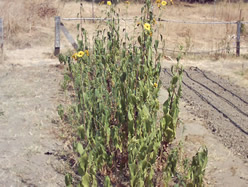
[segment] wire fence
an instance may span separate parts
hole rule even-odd
[[[163,19],[159,18],[155,21],[162,22],[175,23],[192,24],[237,24],[237,22],[240,22],[242,24],[248,24],[248,21],[191,21],[179,20]],[[62,20],[67,21],[71,21],[84,20],[84,21],[88,20],[105,21],[111,20],[114,18],[96,18],[87,17],[83,18],[62,18]],[[123,21],[135,21],[138,19],[128,18],[117,18]]]
[[[217,48],[219,49],[205,50],[194,50],[196,51],[187,50],[187,54],[198,55],[204,54],[219,53],[224,53],[222,52],[230,53],[230,51],[235,51],[236,49],[236,55],[239,56],[240,54],[240,50],[243,50],[248,49],[248,46],[241,46],[240,44],[241,32],[241,28],[243,24],[248,24],[248,21],[195,21],[179,20],[165,19],[159,18],[155,21],[160,22],[175,24],[180,24],[209,25],[237,25],[236,33],[234,35],[232,39],[236,40],[234,46],[220,47]],[[61,18],[61,20],[66,21],[94,21],[107,21],[111,20],[115,18],[99,18],[85,17],[83,18]],[[182,52],[176,48],[159,48],[162,50],[169,52],[175,53]],[[116,18],[120,20],[120,21],[131,22],[137,21],[137,19],[129,18]]]

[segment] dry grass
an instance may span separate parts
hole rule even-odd
[[[38,30],[42,29],[42,27],[48,27],[49,23],[49,19],[57,14],[58,9],[55,5],[55,3],[48,0],[2,0],[0,4],[0,8],[1,10],[0,15],[4,20],[4,31],[5,43],[16,46],[28,47],[27,42],[28,38],[30,38],[29,40],[32,41],[31,38],[29,37],[38,37],[34,33]]]
[[[41,0],[2,0],[0,3],[0,8],[5,11],[0,12],[0,17],[4,17],[5,29],[5,37],[9,43],[19,46],[28,47],[30,42],[35,45],[42,43],[53,46],[54,28],[54,16],[59,15],[62,17],[79,17],[80,8],[79,4],[74,1],[55,0],[57,1]],[[191,51],[214,50],[230,47],[230,52],[234,52],[236,44],[236,25],[202,25],[188,24],[168,23],[160,22],[154,27],[162,33],[165,40],[166,48],[177,51],[181,44],[186,51]],[[239,19],[240,9],[243,9],[242,16],[245,20],[248,16],[248,4],[242,3],[227,3],[223,2],[215,5],[211,4],[193,4],[177,3],[173,6],[169,6],[161,12],[154,3],[154,12],[162,18],[167,19],[193,21],[236,21]],[[130,18],[138,17],[141,15],[140,10],[143,5],[131,3],[128,8],[124,3],[116,5],[120,12],[121,17]],[[82,25],[87,31],[91,39],[96,32],[97,28],[105,28],[106,24],[103,22],[92,23],[91,21],[83,21]],[[79,21],[63,21],[65,25],[71,33],[75,39],[78,33],[76,28]],[[81,17],[92,17],[92,3],[84,2],[81,11]],[[109,7],[105,5],[100,6],[95,4],[94,9],[95,17],[104,17],[106,11]],[[139,28],[135,31],[133,30],[134,22],[122,22],[122,28],[126,28],[126,33],[136,33]],[[247,47],[248,35],[245,31],[241,37],[241,47]],[[72,48],[62,34],[62,49]],[[243,54],[248,52],[248,48],[240,50]],[[246,32],[247,31],[248,25],[245,25]],[[159,36],[155,34],[155,38],[159,38]],[[228,51],[223,52],[227,53]]]
[[[219,50],[225,48],[231,48],[223,52],[223,54],[231,53],[235,53],[236,41],[236,24],[230,25],[214,25],[184,24],[160,22],[155,26],[157,30],[163,34],[166,44],[166,48],[178,51],[180,45],[184,46],[184,49],[189,52],[194,51],[200,51]],[[177,3],[173,6],[168,6],[165,10],[161,11],[154,5],[154,12],[162,18],[174,20],[197,21],[235,21],[239,20],[240,11],[242,8],[242,16],[247,22],[248,13],[245,9],[248,9],[248,4],[242,3],[227,3],[223,2],[215,5],[213,4],[193,4]],[[127,9],[125,4],[120,4],[116,7],[120,10],[121,17],[130,18],[138,17],[141,15],[140,10],[143,5],[137,4],[131,4]],[[77,17],[80,9],[79,3],[71,2],[65,4],[64,8],[61,11],[61,17]],[[97,22],[94,24],[90,21],[83,22],[83,27],[87,29],[89,35],[93,36],[98,27],[103,28],[105,27],[105,23]],[[92,17],[92,4],[84,2],[82,10],[82,17]],[[108,7],[105,5],[100,6],[98,5],[94,5],[95,13],[95,17],[104,17],[104,12]],[[127,29],[127,33],[138,33],[133,30],[134,22],[122,22],[122,27]],[[65,22],[65,24],[76,37],[76,25],[80,21],[73,21],[69,22]],[[248,35],[245,31],[241,37],[241,47],[247,47]],[[248,48],[240,50],[243,54],[248,52]],[[155,34],[155,38],[159,38],[159,36]],[[247,28],[248,24],[244,26]]]

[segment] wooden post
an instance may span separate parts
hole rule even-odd
[[[241,23],[239,20],[237,23],[237,30],[236,45],[236,56],[240,56],[240,39],[241,27]]]
[[[4,41],[3,34],[3,20],[4,19],[0,18],[0,47],[2,50]]]
[[[92,0],[92,18],[96,18],[95,17],[94,8],[95,0]],[[95,20],[93,19],[93,23],[95,23]]]
[[[55,19],[55,48],[54,55],[57,56],[60,52],[60,21],[61,23],[60,19],[61,20],[59,16],[56,16]]]
[[[241,28],[242,24],[241,26],[242,16],[242,9],[240,9],[239,21],[237,23],[237,30],[236,45],[236,56],[240,56],[240,42]]]
[[[3,33],[3,20],[4,19],[0,18],[0,48],[1,52],[0,50],[1,61],[3,61],[4,58],[3,51],[4,38]]]
[[[81,0],[80,7],[80,22],[79,33],[81,38],[79,39],[83,40],[82,27],[82,9],[83,7],[82,0]]]

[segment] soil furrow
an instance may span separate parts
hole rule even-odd
[[[221,84],[217,82],[214,80],[215,76],[216,75],[211,74],[211,75],[206,75],[208,74],[197,67],[191,67],[190,69],[194,68],[194,70],[200,73],[208,80],[215,84],[221,88],[225,91],[229,93],[233,96],[240,100],[241,101],[248,105],[248,101],[247,101],[236,94],[234,93],[235,91],[227,89],[224,85],[223,87],[223,85],[228,84],[230,83],[227,83],[223,80],[221,81],[226,83],[223,84],[222,86]],[[218,78],[220,82],[221,79],[222,78]],[[240,88],[239,91],[240,93]],[[211,76],[211,78],[209,77]]]
[[[240,101],[236,101],[236,98],[231,95],[230,97],[228,92],[227,94],[224,90],[223,93],[221,88],[221,91],[218,87],[214,87],[213,84],[212,84],[205,80],[207,79],[201,78],[199,80],[199,76],[198,72],[197,75],[193,76],[192,76],[191,72],[184,71],[184,72],[189,79],[194,82],[205,88],[206,90],[210,92],[216,96],[220,98],[225,102],[227,103],[239,112],[245,116],[248,117],[248,114],[244,111],[248,111],[248,105],[241,103],[237,103]],[[239,108],[244,108],[244,110],[243,110]],[[200,80],[201,80],[201,82],[197,81]],[[193,72],[193,74],[197,74],[195,73]],[[235,100],[232,102],[230,101]]]
[[[225,146],[231,149],[235,153],[242,156],[243,158],[247,158],[248,152],[246,148],[248,145],[248,131],[247,127],[248,121],[248,117],[245,116],[237,110],[222,98],[218,96],[220,94],[215,94],[211,91],[207,90],[204,86],[193,81],[185,75],[183,78],[183,99],[191,105],[193,105],[194,110],[190,112],[196,115],[205,119],[207,126],[211,129],[214,134],[218,135],[219,139],[223,142]],[[165,72],[161,77],[163,84],[163,86],[168,87],[171,74],[165,68]],[[196,80],[199,82],[202,82],[201,78],[202,79],[207,79],[203,77]],[[240,111],[244,111],[241,107]],[[231,99],[226,98],[227,101]],[[233,96],[228,95],[232,98]]]

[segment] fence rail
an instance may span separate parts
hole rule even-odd
[[[175,23],[192,24],[237,24],[238,21],[191,21],[179,20],[163,19],[159,18],[155,21],[162,22]],[[98,18],[87,17],[83,18],[62,18],[62,20],[66,21],[70,21],[85,20],[83,21],[89,20],[104,21],[113,20],[110,18]],[[138,19],[128,18],[117,18],[123,21],[134,21]],[[240,21],[242,25],[243,24],[248,24],[248,21]]]

